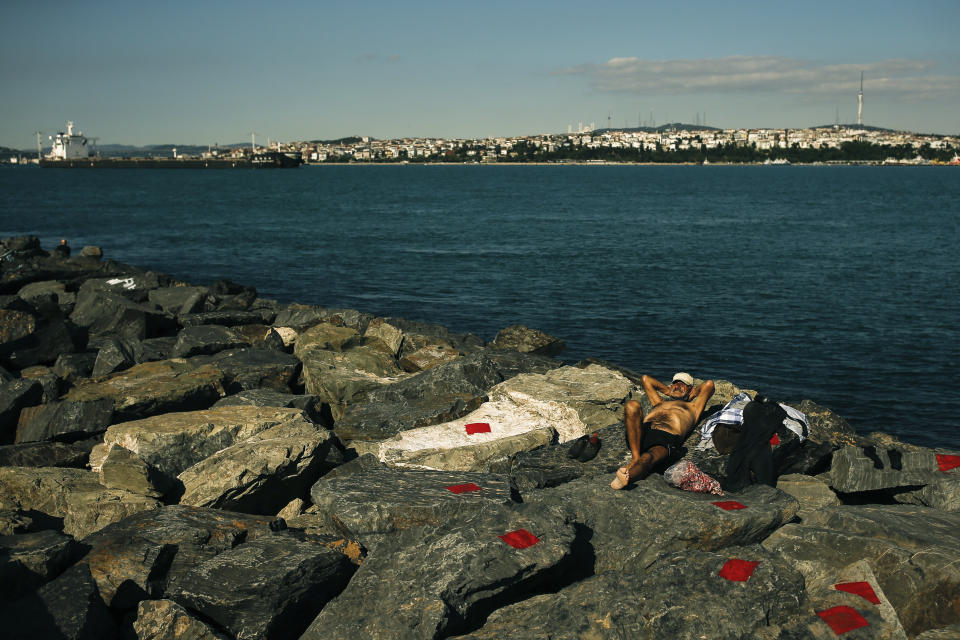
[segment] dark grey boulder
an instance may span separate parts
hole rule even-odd
[[[180,314],[190,314],[204,311],[204,303],[209,292],[208,287],[192,286],[171,286],[149,290],[148,295],[149,302],[170,314],[176,316]]]
[[[405,430],[447,422],[463,416],[479,407],[487,398],[486,394],[495,385],[520,373],[540,373],[560,365],[554,361],[545,362],[540,357],[511,352],[484,351],[440,365],[394,383],[367,392],[364,402],[348,407],[341,419],[336,422],[335,431],[342,440],[382,440]]]
[[[317,512],[333,529],[370,547],[383,536],[411,526],[437,525],[456,515],[512,504],[508,477],[481,473],[389,469],[368,455],[340,467],[322,477],[311,489],[310,495]],[[458,493],[456,488],[472,485],[478,489]]]
[[[175,576],[170,583],[168,597],[228,630],[238,640],[268,638],[275,640],[299,638],[312,618],[346,585],[356,568],[343,554],[316,543],[308,536],[284,532],[275,535],[258,538],[203,561],[193,569]]]
[[[245,405],[252,406],[268,406],[290,408],[297,408],[303,410],[312,421],[326,427],[332,427],[332,421],[329,415],[329,408],[324,412],[324,404],[319,397],[311,395],[302,395],[278,391],[268,388],[256,388],[242,391],[218,400],[212,407]]]
[[[531,329],[522,325],[513,325],[500,331],[490,345],[490,348],[514,350],[524,353],[529,353],[546,356],[555,356],[564,350],[566,346],[563,340],[556,338],[538,330]]]
[[[31,592],[60,574],[82,556],[86,551],[86,547],[77,542],[70,536],[50,530],[33,533],[0,536],[0,600],[14,600]]]
[[[16,443],[52,440],[70,442],[87,438],[104,432],[111,423],[114,411],[114,403],[109,398],[89,401],[79,401],[63,400],[25,409],[21,412],[16,435]]]
[[[141,341],[140,344],[142,351],[142,362],[149,362],[168,359],[172,357],[173,351],[177,341],[177,336],[160,336],[162,337],[149,338]]]
[[[109,337],[99,348],[91,375],[93,377],[101,377],[119,371],[125,370],[144,361],[142,343],[138,340],[121,339],[116,337]]]
[[[88,568],[81,563],[67,570],[55,579],[39,588],[36,592],[26,596],[0,609],[0,624],[4,637],[10,640],[35,640],[41,638],[48,638],[60,640],[110,640],[119,637],[119,631],[100,595]]]
[[[13,466],[36,467],[50,466],[76,468],[85,468],[90,453],[81,447],[61,442],[29,442],[27,443],[0,446],[0,466]]]
[[[389,317],[384,320],[401,330],[404,334],[404,342],[399,357],[401,358],[428,345],[447,344],[464,355],[468,355],[484,347],[486,343],[477,335],[452,332],[442,325],[405,319],[397,317]]]
[[[59,356],[52,367],[52,371],[67,384],[72,384],[78,379],[91,377],[97,359],[98,353],[83,352],[85,353],[79,353],[63,354]]]
[[[577,538],[576,529],[556,510],[519,505],[515,508],[490,506],[481,513],[461,513],[436,525],[407,529],[367,558],[342,594],[327,605],[302,636],[304,640],[345,640],[358,637],[375,638],[441,638],[475,627],[492,609],[527,597],[534,592],[552,590],[579,577],[571,570]]]
[[[850,565],[860,561],[866,562],[896,613],[906,633],[910,635],[960,622],[960,610],[957,605],[960,594],[960,554],[960,514],[943,512],[923,507],[901,505],[829,506],[807,514],[802,524],[786,524],[763,542],[764,547],[786,559],[802,572],[809,583],[828,583]]]
[[[163,335],[174,330],[177,324],[172,317],[146,304],[138,303],[118,294],[93,290],[79,293],[76,305],[70,316],[72,322],[94,334],[108,334],[127,339],[143,340]]]
[[[855,444],[856,436],[855,430],[845,419],[826,408],[808,399],[806,399],[798,403],[785,403],[797,409],[806,415],[810,429],[810,438],[815,442],[826,442],[836,446]]]
[[[181,506],[168,506],[149,512],[142,512],[109,525],[82,539],[91,549],[81,562],[89,566],[105,602],[112,608],[120,611],[134,609],[140,600],[164,597],[168,581],[174,576],[191,571],[202,562],[236,546],[272,533],[269,526],[273,519],[212,509]]]
[[[833,489],[845,493],[853,493],[883,489],[916,487],[926,485],[936,481],[942,477],[934,451],[929,449],[901,450],[877,448],[871,445],[867,447],[844,446],[833,453],[832,464],[828,476],[830,485]]]
[[[181,314],[177,317],[182,326],[186,327],[206,325],[216,325],[230,327],[249,324],[259,324],[265,321],[264,314],[259,311],[249,311],[236,309],[234,310],[212,311],[196,313]]]
[[[170,278],[150,271],[145,272],[117,275],[106,278],[87,278],[80,287],[78,293],[78,299],[90,293],[105,293],[119,295],[138,303],[143,303],[148,301],[150,291],[166,285]]]
[[[211,355],[229,349],[235,349],[249,346],[249,342],[244,339],[230,328],[213,325],[199,325],[186,327],[179,332],[172,354],[175,357],[187,357],[199,355]]]
[[[774,555],[759,547],[730,547],[718,552],[691,550],[664,555],[646,570],[610,571],[591,577],[553,593],[540,595],[493,612],[482,628],[458,638],[474,640],[514,639],[519,640],[580,640],[584,638],[666,638],[674,639],[777,638],[777,627],[798,617],[815,620],[806,597],[802,575]],[[757,563],[746,581],[730,581],[719,574],[731,559]]]
[[[34,406],[40,403],[43,397],[43,386],[37,380],[19,379],[0,384],[0,444],[9,444],[14,442],[17,425],[21,411],[26,407]]]
[[[352,328],[362,335],[374,316],[370,314],[351,309],[331,309],[292,304],[278,312],[272,324],[277,327],[291,327],[299,332],[321,323],[327,323]]]
[[[595,550],[597,571],[649,566],[660,553],[693,548],[716,550],[728,546],[755,544],[797,515],[798,503],[792,496],[765,485],[754,485],[739,493],[721,496],[683,491],[669,485],[662,476],[655,474],[618,492],[609,486],[614,475],[603,478],[583,478],[552,488],[528,492],[523,495],[525,502],[559,506],[568,510],[574,520],[593,530],[592,544]],[[727,501],[735,501],[747,508],[732,510],[720,508]]]
[[[16,338],[0,340],[0,363],[13,368],[21,369],[37,365],[49,365],[54,363],[61,354],[77,352],[82,350],[86,343],[85,333],[72,322],[61,315],[58,309],[54,314],[38,315],[26,334]],[[20,313],[0,309],[0,316]]]
[[[131,624],[133,637],[139,640],[230,640],[228,636],[199,618],[172,600],[161,599],[141,601],[138,606],[136,617]]]
[[[272,349],[254,348],[224,350],[212,357],[210,361],[226,375],[225,389],[227,393],[237,393],[241,391],[264,388],[288,394],[295,385],[302,366],[299,360],[291,354]]]

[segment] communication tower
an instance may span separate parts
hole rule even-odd
[[[863,72],[861,72],[860,87],[858,94],[858,126],[862,125],[862,118],[863,96]]]

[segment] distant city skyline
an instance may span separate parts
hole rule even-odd
[[[144,4],[107,0],[84,2],[7,0],[0,10],[0,146],[28,149],[36,146],[35,130],[47,136],[65,128],[67,119],[102,144],[231,144],[251,138],[292,141],[364,135],[382,139],[413,137],[472,138],[562,133],[581,124],[616,128],[679,122],[727,128],[797,128],[856,122],[861,71],[863,75],[863,124],[900,130],[953,135],[960,134],[960,50],[954,32],[960,21],[960,3],[949,1],[846,3],[812,1],[803,3],[717,2],[639,3],[508,2],[493,0],[483,3],[357,1],[352,3],[282,2],[268,6],[246,0]]]

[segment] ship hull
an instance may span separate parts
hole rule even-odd
[[[213,159],[149,158],[99,158],[45,159],[40,162],[40,166],[46,168],[118,168],[181,169],[253,169],[294,168],[303,164],[299,158],[276,152],[255,154],[252,158],[232,159],[217,158]]]

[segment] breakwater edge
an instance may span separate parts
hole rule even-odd
[[[491,341],[431,323],[349,309],[279,302],[261,297],[253,286],[226,280],[202,284],[106,259],[96,246],[44,248],[36,237],[19,236],[0,241],[0,549],[4,556],[0,621],[8,637],[144,638],[192,636],[216,638],[499,638],[588,637],[941,638],[960,633],[960,450],[918,446],[884,433],[858,433],[842,416],[811,399],[788,403],[807,423],[799,434],[784,425],[763,449],[776,471],[775,483],[730,487],[732,456],[695,429],[669,462],[690,476],[662,469],[618,492],[609,483],[626,456],[622,406],[632,398],[650,410],[636,373],[610,361],[559,361],[564,341],[531,327],[504,326]],[[736,381],[717,379],[709,413],[751,391]],[[574,456],[576,445],[591,433],[600,446]],[[704,471],[719,483],[703,484]]]

